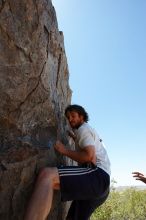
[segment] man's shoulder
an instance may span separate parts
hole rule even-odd
[[[80,128],[78,130],[78,134],[83,134],[84,133],[93,131],[93,128],[87,123],[83,123],[81,127],[80,125]]]
[[[89,124],[86,122],[84,122],[79,128],[78,130],[81,131],[86,130],[91,128]]]

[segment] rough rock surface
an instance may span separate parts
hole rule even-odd
[[[64,117],[64,109],[70,103],[71,97],[71,92],[68,81],[69,77],[67,62],[64,46],[63,33],[58,30],[56,15],[55,10],[52,4],[51,0],[0,0],[0,220],[22,220],[25,212],[27,202],[32,191],[37,173],[41,167],[48,166],[52,166],[68,162],[54,150],[53,145],[57,138],[67,143],[67,139],[64,128],[66,125]],[[52,210],[47,220],[59,220],[64,219],[65,205],[60,203],[60,197],[59,193],[55,193]]]

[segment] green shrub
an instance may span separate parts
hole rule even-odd
[[[139,190],[139,191],[134,188],[130,188],[123,191],[117,191],[114,189],[111,190],[109,197],[105,203],[101,206],[95,210],[95,211],[90,219],[91,220],[146,220],[146,190]]]

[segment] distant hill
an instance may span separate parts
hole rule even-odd
[[[115,187],[115,190],[118,191],[123,191],[127,189],[132,188],[138,190],[146,190],[146,185],[139,185],[137,186],[119,186]]]

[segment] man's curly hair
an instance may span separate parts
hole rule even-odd
[[[65,116],[67,116],[67,112],[72,112],[73,111],[78,113],[78,114],[83,116],[85,122],[88,122],[89,118],[88,114],[82,106],[74,104],[75,105],[68,105],[65,110]]]

